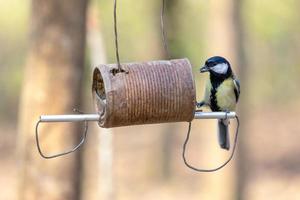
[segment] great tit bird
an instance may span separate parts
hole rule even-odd
[[[209,72],[210,76],[207,82],[205,91],[204,100],[198,103],[197,102],[197,107],[208,106],[213,112],[220,111],[227,112],[234,111],[239,98],[240,92],[240,85],[239,81],[235,76],[231,68],[230,63],[224,58],[219,56],[215,56],[208,59],[205,63],[205,65],[200,69],[200,73]],[[230,146],[228,130],[228,125],[229,121],[226,119],[218,120],[218,134],[220,147],[224,149],[229,150]]]

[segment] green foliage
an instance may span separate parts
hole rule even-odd
[[[300,74],[300,63],[299,56],[297,55],[300,49],[299,36],[300,27],[298,25],[300,22],[300,17],[298,13],[299,2],[295,0],[279,1],[281,0],[254,0],[252,1],[248,0],[245,9],[245,19],[247,23],[246,28],[246,48],[248,53],[251,75],[249,75],[251,84],[251,101],[257,104],[268,104],[270,103],[278,105],[284,105],[296,101],[300,97],[297,91],[297,88],[300,82],[298,74]]]
[[[9,1],[1,0],[0,13],[0,46],[1,44],[0,53],[0,90],[1,96],[0,107],[1,119],[5,114],[5,117],[16,118],[21,81],[22,81],[23,69],[26,53],[27,37],[28,25],[29,1],[27,0],[22,1],[18,0],[11,0]]]

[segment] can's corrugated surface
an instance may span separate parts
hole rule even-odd
[[[196,100],[195,87],[190,62],[186,59],[179,59],[167,61],[156,61],[137,63],[128,63],[122,64],[122,68],[129,73],[118,73],[114,75],[110,71],[118,66],[114,64],[110,65],[102,65],[94,69],[93,82],[93,96],[97,111],[101,116],[99,125],[106,128],[133,125],[172,122],[191,121],[194,116]]]

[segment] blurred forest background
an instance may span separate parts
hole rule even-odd
[[[299,137],[300,95],[299,91],[300,79],[300,1],[294,0],[167,0],[166,22],[168,39],[172,58],[188,57],[192,63],[197,89],[197,99],[201,100],[206,76],[198,73],[199,68],[208,57],[215,55],[222,55],[228,58],[241,81],[242,91],[238,112],[241,117],[241,128],[236,157],[228,166],[218,172],[205,174],[194,172],[184,166],[181,156],[182,147],[188,123],[160,124],[120,128],[105,130],[91,124],[87,142],[81,150],[71,155],[51,160],[45,160],[40,157],[35,146],[34,133],[34,125],[40,114],[57,114],[72,113],[72,108],[78,108],[86,112],[94,112],[91,93],[91,71],[94,66],[104,63],[115,63],[113,28],[113,0],[46,0],[42,1],[34,0],[0,0],[0,185],[0,199],[6,200],[23,199],[102,199],[106,200],[125,199],[192,199],[231,200],[300,199],[300,154]],[[118,4],[120,47],[121,62],[126,62],[165,59],[160,30],[160,18],[161,0],[120,0]],[[190,162],[197,166],[212,167],[226,159],[228,152],[223,152],[217,145],[215,120],[193,121],[192,137],[188,149],[188,155]],[[43,147],[49,154],[69,147],[74,144],[81,130],[72,124],[42,126]]]

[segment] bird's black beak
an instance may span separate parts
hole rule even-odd
[[[200,69],[200,73],[208,72],[209,70],[208,66],[206,65],[205,65],[201,68]]]

